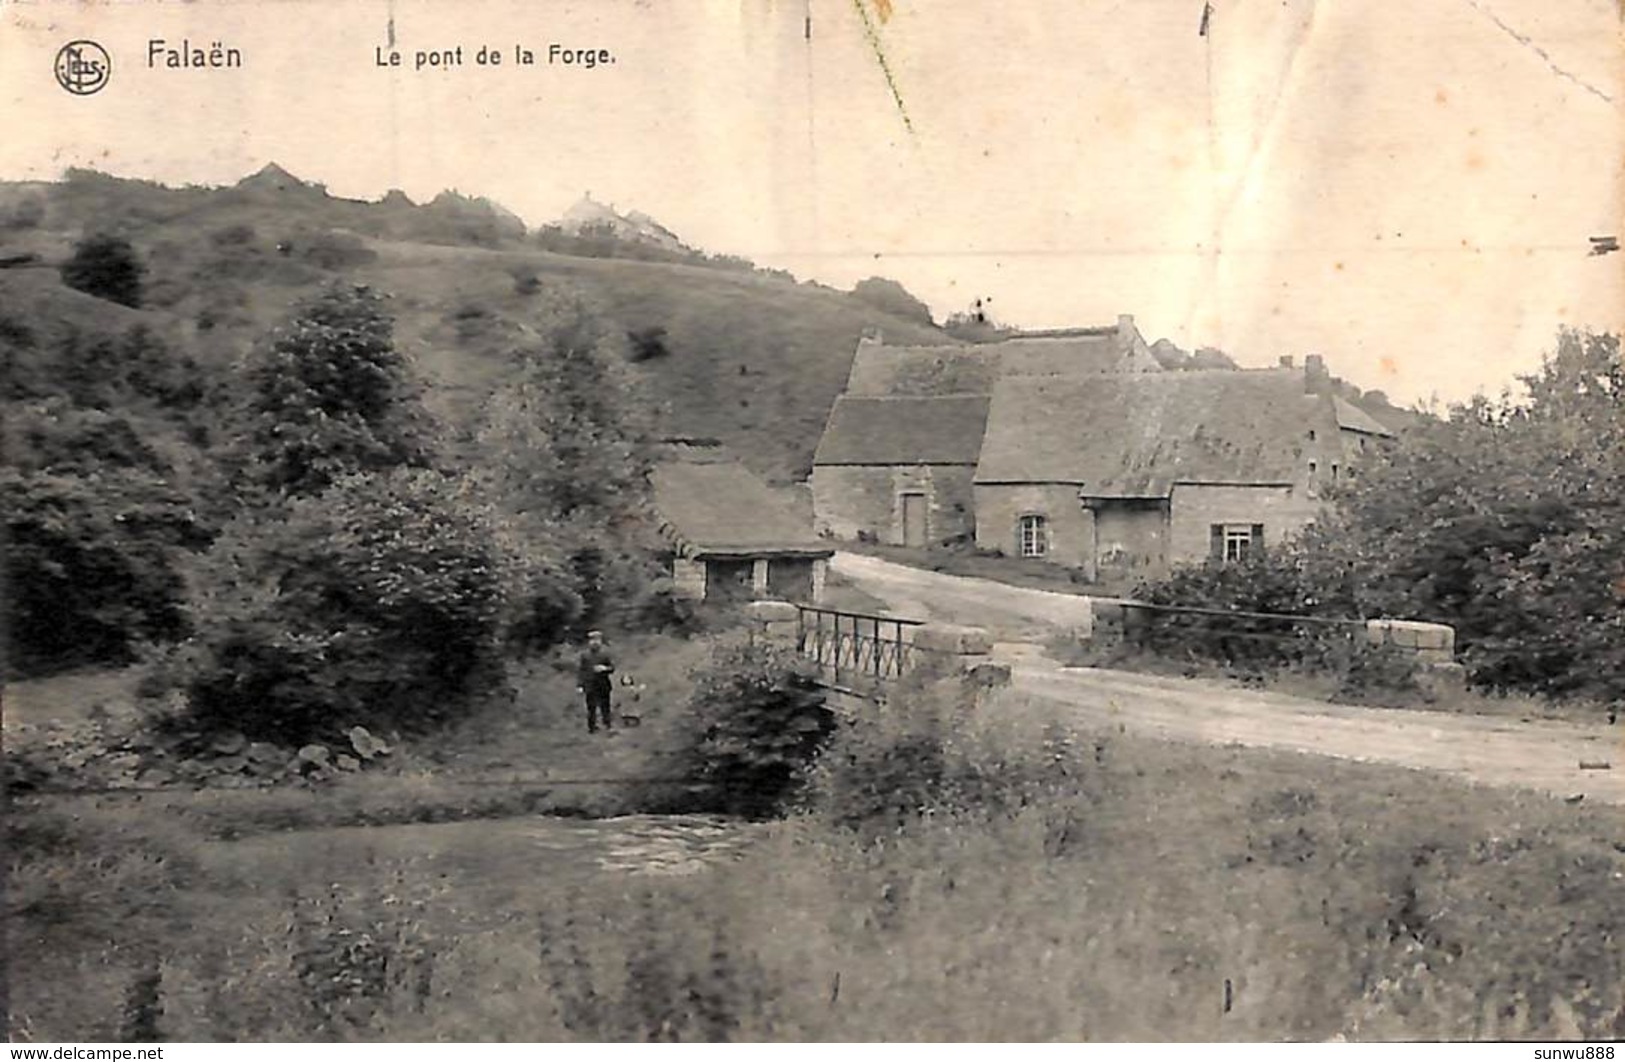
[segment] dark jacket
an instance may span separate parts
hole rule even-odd
[[[605,690],[610,688],[612,684],[610,677],[614,670],[613,661],[606,648],[588,649],[581,655],[578,667],[578,684],[584,689],[594,689]],[[598,666],[605,666],[608,670],[598,671]]]

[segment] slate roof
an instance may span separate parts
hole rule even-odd
[[[1320,396],[1306,394],[1302,372],[1283,369],[1103,375],[1084,378],[1007,378],[996,384],[975,483],[1075,483],[1083,495],[1101,497],[1165,497],[1177,482],[1285,484],[1300,482],[1306,466],[1304,443],[1311,425],[1331,429],[1332,407]]]
[[[815,536],[809,522],[789,499],[778,493],[741,464],[729,459],[701,461],[676,461],[658,465],[651,474],[655,505],[664,530],[685,555],[696,557],[785,555],[830,556],[833,548]]]
[[[1156,372],[1161,368],[1135,332],[1116,327],[1074,330],[1056,335],[1021,336],[995,343],[918,346],[890,346],[871,340],[861,341],[855,353],[845,393],[855,396],[930,397],[957,394],[990,394],[997,379],[1010,375],[1078,375],[1111,372]]]
[[[865,397],[843,396],[837,398],[813,459],[814,466],[927,464],[942,465],[974,465],[978,461],[990,398],[973,395],[932,398]]]
[[[1342,398],[1333,396],[1333,406],[1339,428],[1366,434],[1391,437],[1395,433],[1365,411]]]

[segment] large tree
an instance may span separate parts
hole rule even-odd
[[[589,621],[635,621],[625,610],[643,607],[655,576],[651,554],[658,547],[648,477],[651,460],[651,408],[628,364],[622,334],[609,326],[600,311],[572,292],[550,292],[533,340],[515,352],[516,375],[493,396],[479,437],[481,461],[504,508],[511,513],[536,552],[556,558],[573,575]]]
[[[252,355],[247,370],[246,436],[233,454],[242,484],[292,496],[318,494],[340,476],[361,472],[431,465],[436,448],[434,429],[408,371],[407,362],[393,342],[393,321],[384,309],[383,297],[363,286],[333,288],[303,306]]]

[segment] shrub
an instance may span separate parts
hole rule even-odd
[[[1069,733],[1057,725],[1027,721],[1020,712],[1003,715],[973,711],[974,695],[960,678],[908,682],[874,712],[857,715],[845,723],[818,762],[812,794],[813,809],[840,826],[871,836],[889,834],[929,815],[1006,815],[1043,798],[1076,789],[1080,761]]]
[[[5,625],[10,633],[10,666],[18,674],[36,673],[86,662],[129,662],[138,640],[175,638],[188,629],[179,559],[185,550],[198,548],[206,538],[188,500],[153,472],[131,467],[76,474],[0,468],[0,501],[6,520]]]
[[[627,337],[630,347],[630,361],[639,362],[652,360],[669,356],[670,351],[666,345],[666,328],[659,326],[653,326],[643,329],[628,330]]]
[[[792,652],[758,642],[721,644],[707,665],[695,673],[695,690],[686,708],[686,726],[679,755],[679,766],[697,779],[714,784],[721,804],[730,812],[761,818],[781,810],[802,784],[815,757],[835,729],[835,718],[815,683],[809,666]]]
[[[87,237],[76,244],[72,256],[61,266],[60,275],[66,285],[77,290],[130,307],[140,307],[145,268],[128,239],[108,234],[95,234]]]
[[[377,259],[377,253],[368,247],[361,238],[350,233],[334,232],[321,232],[300,241],[302,259],[319,268],[332,271],[343,271],[367,264]]]
[[[870,277],[856,284],[852,290],[852,296],[890,314],[931,327],[934,323],[929,307],[896,281],[880,277]]]
[[[191,599],[197,634],[169,661],[168,674],[187,694],[190,718],[199,725],[287,743],[337,739],[352,725],[419,730],[457,716],[494,682],[516,574],[501,548],[494,516],[454,480],[422,470],[399,470],[387,474],[347,476],[318,497],[293,500],[284,511],[244,515],[228,526],[205,559],[205,570]]]
[[[43,197],[32,195],[18,199],[0,210],[0,229],[19,231],[37,228],[44,220],[46,213],[46,207]]]
[[[222,248],[240,248],[250,246],[257,242],[258,236],[253,226],[243,223],[239,223],[217,229],[210,234],[210,240],[216,246]]]

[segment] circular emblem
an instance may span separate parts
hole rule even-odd
[[[63,46],[56,55],[54,66],[55,77],[60,86],[69,93],[82,96],[96,93],[105,87],[110,77],[112,63],[109,55],[103,47],[91,40],[75,40]]]

